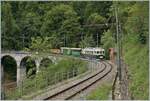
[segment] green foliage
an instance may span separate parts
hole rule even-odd
[[[36,68],[30,68],[27,72],[26,74],[27,78],[31,77],[29,78],[33,77],[33,72],[37,71],[34,69]],[[34,73],[34,75],[35,75],[35,74]]]
[[[115,46],[115,41],[112,35],[112,32],[109,30],[106,31],[108,32],[104,32],[104,36],[102,38],[103,47],[105,50],[106,59],[110,58],[109,57],[109,50],[108,52],[109,48],[114,48]]]
[[[129,11],[129,15],[126,25],[125,29],[130,31],[128,31],[129,35],[130,33],[137,34],[139,36],[138,40],[143,44],[145,44],[147,40],[146,36],[147,38],[148,36],[148,18],[149,20],[148,15],[149,15],[148,12],[149,8],[148,7],[148,2],[144,2],[142,3],[138,2],[136,3],[135,3]]]
[[[149,64],[148,55],[148,45],[141,45],[139,42],[137,45],[136,39],[134,40],[130,40],[130,38],[127,38],[130,37],[132,36],[127,36],[126,39],[126,43],[124,43],[124,56],[125,54],[124,58],[126,63],[127,63],[129,67],[127,68],[129,69],[130,81],[129,85],[131,94],[132,94],[132,98],[136,100],[138,99],[143,100],[147,100],[148,98],[149,91],[148,90],[149,87],[148,80],[149,82],[148,77],[149,79],[148,73],[149,75],[148,68],[148,62]]]
[[[97,26],[99,27],[85,27],[81,28],[82,25],[89,25],[111,23],[115,23],[114,7],[117,6],[118,10],[118,14],[119,22],[121,26],[121,32],[120,32],[123,37],[123,48],[125,56],[125,60],[129,67],[133,79],[130,86],[134,99],[148,99],[148,67],[148,42],[149,16],[148,12],[149,10],[148,1],[144,1],[140,2],[136,1],[128,2],[120,2],[100,1],[92,2],[94,1],[74,2],[71,1],[67,2],[26,2],[28,1],[20,2],[10,2],[2,1],[2,17],[1,21],[2,33],[2,50],[19,50],[26,49],[32,51],[43,53],[49,53],[50,48],[59,48],[63,46],[74,47],[95,47],[97,40],[97,33],[99,34],[100,44],[102,36],[102,40],[103,46],[106,50],[106,54],[108,54],[107,48],[114,47],[114,36],[116,37],[116,28],[115,24],[105,27]],[[64,60],[57,65],[50,65],[48,69],[53,72],[61,70],[64,71],[71,68],[76,68],[74,62],[75,60],[69,59],[71,60]],[[44,84],[39,85],[39,89],[45,86],[45,82],[41,76],[39,76],[39,80]],[[84,38],[85,39],[81,40],[81,30],[84,34]],[[34,69],[30,69],[27,74],[30,75]],[[77,64],[84,65],[78,61]],[[60,69],[60,67],[66,68],[68,69]],[[142,65],[144,69],[140,69]],[[8,63],[9,66],[12,63]],[[115,33],[113,36],[112,33]]]
[[[53,46],[54,47],[63,46],[64,42],[64,40],[67,41],[67,46],[72,46],[74,41],[76,41],[77,40],[75,36],[77,36],[80,30],[80,26],[78,20],[79,18],[76,13],[71,6],[62,4],[58,5],[51,9],[52,10],[46,13],[48,14],[45,14],[45,17],[43,25],[41,29],[42,32],[44,36],[50,36],[57,37],[57,41],[56,40]],[[59,40],[59,43],[56,42],[58,42]]]
[[[79,69],[79,70],[81,73],[85,71],[86,67],[85,65],[86,63],[80,60],[72,58],[67,58],[62,60],[57,64],[56,65],[52,65],[48,68],[49,70],[50,71],[52,72],[50,73],[55,73],[52,71],[58,72],[59,71],[63,71],[61,72],[74,69]]]
[[[20,98],[24,95],[26,95],[30,94],[34,92],[36,92],[45,88],[51,85],[53,85],[64,80],[68,79],[73,77],[73,73],[74,71],[74,76],[76,76],[83,73],[87,71],[87,62],[77,59],[69,57],[67,59],[67,57],[61,60],[56,64],[52,64],[48,66],[48,67],[44,69],[40,69],[40,70],[36,75],[34,78],[28,78],[23,81],[19,87],[11,91],[6,92],[6,99],[16,99]],[[63,75],[62,77],[62,73],[65,73],[64,77]]]
[[[25,66],[26,73],[26,77],[29,78],[33,78],[35,76],[36,72],[36,65],[34,59],[30,57],[28,57],[24,58],[24,59],[21,64],[21,65]]]
[[[16,62],[13,58],[9,56],[6,56],[2,58],[1,63],[3,65],[4,73],[5,77],[4,75],[6,81],[7,80],[14,80],[15,81],[16,80],[16,76],[17,72],[16,73],[17,69],[17,65]]]
[[[148,42],[147,44],[148,36],[148,21],[149,23],[148,16],[148,12],[149,8],[147,0],[143,2],[118,2],[118,6],[117,4],[118,9],[119,21],[121,22],[121,26],[122,30],[121,34],[123,34],[123,58],[125,59],[125,63],[128,64],[130,79],[129,88],[130,86],[130,91],[132,95],[132,98],[138,100],[144,100],[148,99],[148,93],[149,95],[148,88],[148,65]],[[115,6],[115,3],[117,2],[114,2],[113,6]]]
[[[36,37],[38,38],[32,38],[32,42],[30,47],[29,48],[30,51],[41,52],[50,52],[51,46],[52,48],[51,43],[51,39],[50,41],[51,38],[50,37],[46,37],[42,39],[41,37]]]
[[[98,45],[98,47],[100,43],[101,45],[101,38],[103,34],[102,33],[104,32],[105,28],[103,25],[106,23],[106,18],[97,13],[92,13],[88,18],[86,24],[88,25],[92,25],[92,27],[88,27],[88,29],[87,33],[93,36],[94,42],[97,43],[97,40],[98,41]],[[97,39],[97,36],[99,39],[99,41]],[[96,35],[98,34],[98,36]]]
[[[104,29],[103,29],[81,28],[82,24],[87,24],[88,20],[91,23],[99,23],[108,17],[108,15],[109,9],[112,3],[113,2],[88,2],[90,1],[82,2],[71,2],[73,1],[65,2],[50,2],[52,1],[44,2],[26,2],[28,1],[20,2],[9,2],[3,1],[2,4],[2,49],[9,50],[13,49],[14,50],[21,50],[25,48],[29,48],[32,42],[32,37],[39,37],[43,38],[47,37],[51,37],[51,44],[52,48],[59,48],[63,46],[74,47],[79,47],[79,44],[81,40],[81,30],[84,30],[85,34],[85,36],[91,34],[94,40],[95,43],[96,41],[96,34],[97,32],[101,35],[100,33],[102,33]]]
[[[85,36],[84,38],[80,43],[79,47],[83,48],[88,47],[94,47],[95,45],[95,43],[92,36],[91,35],[89,36]]]
[[[99,13],[94,13],[90,15],[88,19],[88,23],[91,24],[101,24],[105,23],[106,19],[98,14]]]
[[[40,66],[40,67],[44,69],[49,67],[49,66],[53,64],[52,60],[48,59],[49,58],[45,58],[41,61]]]
[[[85,19],[91,15],[93,13],[97,13],[103,16],[104,17],[108,17],[109,10],[111,5],[112,5],[112,2],[105,1],[101,2],[102,1],[98,2],[94,2],[91,1],[87,2],[84,13],[85,15]]]
[[[6,50],[7,49],[14,49],[12,48],[17,49],[19,47],[19,43],[17,43],[19,35],[18,37],[18,34],[19,28],[17,24],[16,23],[15,19],[13,17],[11,10],[11,5],[9,3],[5,3],[5,6],[4,3],[2,3],[2,49]]]
[[[107,32],[104,32],[104,36],[102,38],[103,47],[106,49],[111,48],[109,47],[114,47],[115,43],[114,39],[112,35],[112,33],[109,29]]]
[[[92,91],[90,95],[88,95],[86,99],[89,100],[108,100],[109,95],[111,90],[111,85],[107,84],[103,85],[102,85],[96,89],[97,90]]]

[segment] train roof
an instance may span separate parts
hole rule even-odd
[[[65,49],[76,50],[81,50],[81,48],[75,48],[65,47],[61,47],[61,49]]]
[[[99,50],[104,51],[104,49],[100,47],[88,47],[83,49],[83,50],[89,51],[94,51],[92,50],[97,51],[101,51]]]

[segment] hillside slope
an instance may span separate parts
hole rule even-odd
[[[148,67],[149,61],[148,57],[149,55],[148,44],[141,44],[137,41],[137,37],[134,36],[134,38],[130,35],[131,36],[126,36],[123,46],[123,53],[125,62],[128,66],[130,78],[129,87],[130,91],[132,95],[133,99],[143,100],[147,100],[148,99],[149,91],[149,78],[148,80],[149,76],[149,65]]]

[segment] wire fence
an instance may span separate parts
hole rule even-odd
[[[58,83],[68,79],[71,78],[76,77],[79,73],[79,72],[78,68],[77,68],[63,72],[57,72],[53,74],[55,75],[52,75],[41,73],[42,74],[41,77],[37,78],[36,77],[33,79],[27,79],[27,78],[21,81],[20,82],[19,86],[11,88],[7,88],[7,90],[5,86],[5,99],[15,99],[20,98],[24,95],[30,94],[31,93],[45,88],[51,85],[54,85]]]
[[[55,72],[57,73],[50,74],[47,72],[42,72],[41,70],[40,76],[39,74],[37,78],[35,75],[35,77],[31,79],[32,78],[25,78],[24,80],[20,81],[19,85],[15,87],[11,88],[7,88],[7,90],[5,86],[4,93],[4,99],[11,99],[15,100],[22,97],[23,96],[33,94],[33,93],[38,91],[41,90],[46,89],[46,88],[56,84],[65,80],[67,80],[71,78],[75,77],[80,74],[80,69],[78,68],[73,68],[73,69],[65,71]],[[96,68],[99,64],[96,62],[88,62],[88,67],[86,71],[88,70],[92,72],[96,69],[95,66]]]

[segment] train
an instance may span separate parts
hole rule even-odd
[[[55,54],[59,54],[71,56],[84,58],[91,59],[101,60],[105,58],[105,49],[104,49],[100,47],[94,47],[80,48],[74,48],[66,47],[62,47],[59,49],[51,49],[51,53]]]
[[[82,48],[81,55],[82,57],[90,59],[95,59],[99,60],[100,59],[104,59],[105,57],[105,50],[102,48],[84,48],[83,50]]]

